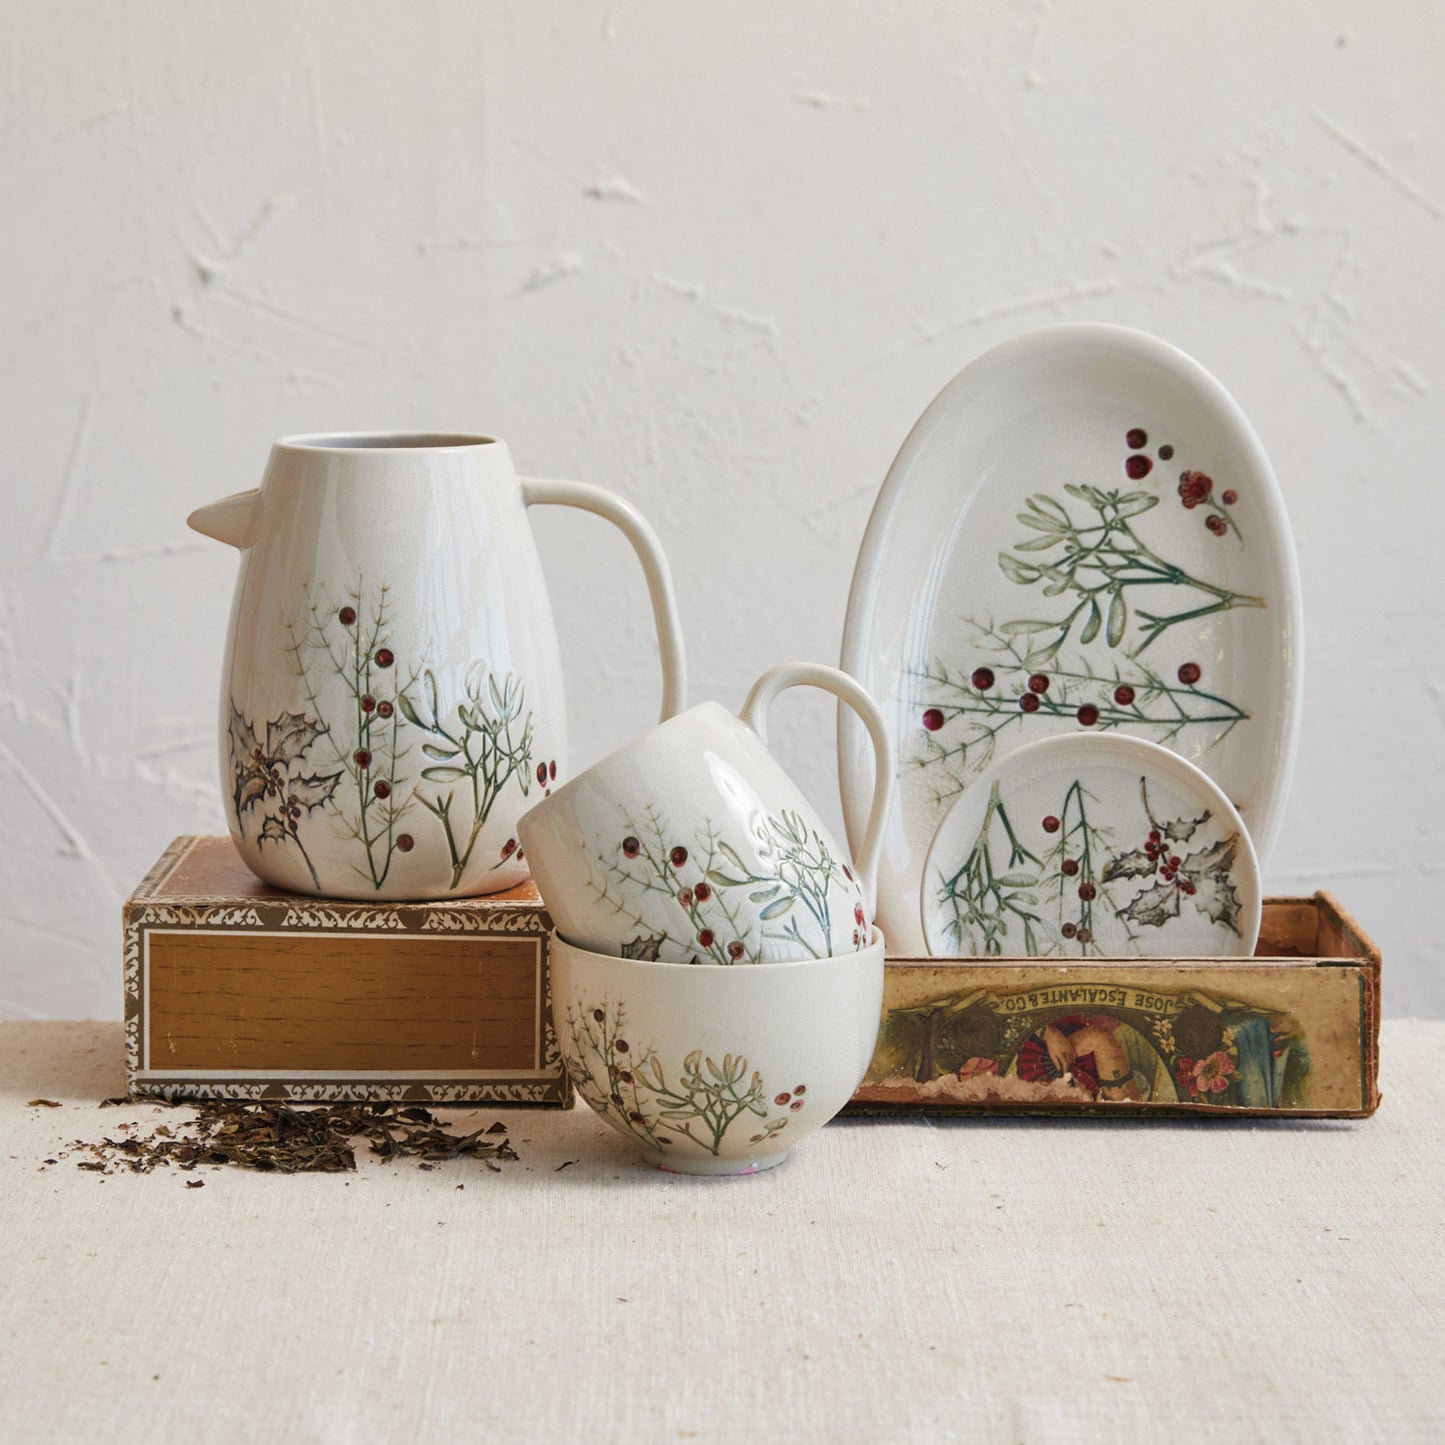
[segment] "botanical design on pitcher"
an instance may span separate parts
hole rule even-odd
[[[1029,496],[1017,518],[1029,532],[997,559],[1004,576],[1021,587],[1040,588],[1043,599],[1064,598],[1063,610],[1049,608],[998,623],[966,619],[973,659],[960,668],[939,657],[912,672],[908,706],[922,726],[904,766],[934,770],[940,779],[935,801],[940,805],[956,794],[990,761],[1002,733],[1066,721],[1085,728],[1123,728],[1167,746],[1188,738],[1199,751],[1215,747],[1249,714],[1206,682],[1202,663],[1187,660],[1169,672],[1152,665],[1143,654],[1172,628],[1237,608],[1264,608],[1265,598],[1244,594],[1192,573],[1146,544],[1135,530],[1136,520],[1162,503],[1158,494],[1069,483],[1061,489],[1071,503],[1040,491]],[[1180,472],[1177,493],[1183,511],[1205,511],[1205,527],[1214,537],[1241,536],[1233,511],[1240,495],[1196,468]],[[1155,467],[1144,428],[1128,430],[1125,475],[1141,482]],[[1158,459],[1170,461],[1175,449],[1168,443],[1157,448]],[[1157,599],[1179,598],[1170,608]]]
[[[1134,985],[1071,978],[1049,985],[1030,984],[1027,989],[943,991],[885,1013],[874,1061],[859,1094],[871,1102],[955,1103],[1020,1102],[1089,1104],[1095,1102],[1185,1104],[1224,1108],[1308,1108],[1311,1101],[1311,1059],[1307,1042],[1291,1014],[1195,989],[1176,992],[1147,983]]]
[[[347,695],[347,717],[321,729],[333,749],[338,779],[348,783],[335,820],[343,836],[357,841],[364,864],[357,870],[381,890],[397,853],[411,853],[418,839],[403,823],[417,802],[438,821],[447,844],[451,866],[450,888],[457,889],[499,795],[511,784],[527,796],[533,778],[545,791],[556,778],[556,761],[532,765],[533,717],[524,707],[524,687],[509,673],[499,681],[479,660],[464,673],[462,698],[449,713],[440,708],[437,676],[432,668],[403,667],[391,640],[393,613],[386,585],[368,596],[359,579],[343,606],[312,601],[304,628],[290,627],[288,653],[311,710],[321,716],[319,694],[329,675],[340,679]],[[412,776],[407,726],[425,735],[419,750],[430,761]],[[520,854],[513,838],[503,845],[493,868]]]
[[[232,801],[239,832],[245,838],[248,818],[254,808],[259,817],[258,847],[270,841],[280,846],[290,844],[298,850],[317,889],[321,888],[317,873],[301,834],[301,823],[310,813],[330,803],[343,776],[340,771],[323,773],[307,762],[307,754],[327,730],[317,720],[302,713],[285,713],[265,724],[263,743],[232,701],[228,733],[233,790]]]
[[[1101,856],[1113,833],[1089,817],[1089,805],[1099,801],[1076,779],[1066,788],[1059,812],[1044,814],[1036,824],[1042,839],[1032,851],[1022,840],[1000,799],[998,785],[993,785],[982,824],[965,860],[952,875],[939,875],[938,903],[947,910],[946,936],[959,955],[996,957],[1004,952],[1011,927],[1021,930],[1023,948],[1007,950],[1035,957],[1065,952],[1087,955],[1103,952],[1096,936],[1095,905],[1111,906]]]
[[[443,794],[439,789],[429,794],[418,787],[416,796],[443,827],[452,866],[451,887],[458,886],[481,832],[499,796],[514,777],[524,797],[530,790],[533,731],[531,711],[524,712],[524,687],[509,673],[500,681],[480,663],[473,663],[463,678],[463,698],[447,718],[439,707],[437,682],[431,668],[423,670],[415,698],[406,692],[398,694],[398,705],[409,722],[430,736],[421,749],[431,762],[419,775],[425,783],[453,785]],[[556,762],[537,763],[535,781],[546,791],[557,776]],[[467,823],[465,807],[453,818],[459,784],[471,815]],[[497,866],[516,852],[515,840],[508,840]]]
[[[304,629],[288,623],[290,660],[310,706],[320,716],[318,671],[340,678],[347,694],[349,717],[331,719],[325,733],[348,786],[344,803],[339,797],[336,827],[359,844],[364,865],[356,869],[379,890],[386,881],[395,854],[411,852],[416,838],[401,826],[413,803],[403,764],[410,750],[401,737],[403,721],[397,700],[416,674],[399,683],[397,659],[388,641],[393,616],[386,585],[378,588],[374,600],[368,599],[359,581],[348,602],[336,608],[312,601]]]
[[[643,1145],[662,1152],[684,1138],[716,1158],[729,1131],[740,1121],[753,1124],[749,1142],[758,1144],[786,1129],[789,1116],[806,1107],[806,1084],[799,1084],[770,1098],[759,1071],[750,1072],[747,1058],[727,1052],[719,1063],[699,1049],[689,1053],[672,1085],[653,1046],[638,1047],[627,1039],[625,1006],[604,1004],[568,1008],[567,1020],[577,1064],[571,1056],[567,1061],[574,1085],[593,1107],[637,1138]]]
[[[1182,903],[1186,900],[1212,923],[1239,933],[1239,901],[1232,874],[1240,840],[1237,832],[1204,844],[1191,852],[1176,851],[1194,839],[1211,817],[1208,809],[1198,818],[1157,819],[1150,804],[1146,779],[1140,777],[1140,796],[1149,831],[1141,846],[1110,859],[1102,877],[1106,884],[1120,880],[1137,881],[1144,885],[1126,906],[1117,911],[1120,918],[1143,926],[1161,927],[1180,915]]]
[[[666,943],[693,954],[692,961],[725,964],[762,962],[762,945],[770,940],[794,942],[811,957],[827,957],[850,946],[856,951],[868,943],[861,888],[849,866],[833,856],[828,844],[795,812],[783,810],[780,816],[764,815],[753,830],[758,864],[752,867],[708,822],[704,833],[689,845],[678,840],[658,811],[650,807],[642,824],[626,819],[623,836],[589,881],[600,900],[637,925],[640,933],[623,947],[623,956],[656,960]],[[841,885],[848,891],[854,911],[835,937],[835,922],[829,904],[830,890]],[[745,920],[741,911],[743,893],[763,926],[756,942],[751,936],[751,907]],[[686,935],[677,927],[675,909],[654,907],[662,898],[677,903],[688,921]]]

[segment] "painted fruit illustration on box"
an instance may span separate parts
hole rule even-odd
[[[1099,1102],[1180,1104],[1216,1108],[1301,1109],[1311,1107],[1312,1071],[1309,1045],[1294,1015],[1199,989],[1157,990],[1142,985],[1070,980],[1024,988],[983,988],[928,994],[912,1003],[886,1008],[877,1051],[858,1099],[871,1104],[957,1105],[987,1103],[1088,1104]]]

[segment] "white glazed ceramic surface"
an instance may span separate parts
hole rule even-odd
[[[687,969],[587,952],[554,935],[549,952],[554,1022],[566,1068],[582,1097],[619,1133],[634,1142],[649,1162],[675,1171],[711,1175],[752,1173],[780,1164],[797,1142],[822,1126],[846,1104],[869,1067],[880,1021],[884,970],[884,940],[876,932],[864,950],[748,970],[707,964]]]
[[[1079,734],[1040,739],[1001,758],[970,785],[939,827],[924,868],[921,923],[931,955],[1248,957],[1254,952],[1262,913],[1259,867],[1247,830],[1226,797],[1201,771],[1166,748],[1122,734]]]
[[[905,442],[880,493],[857,562],[846,624],[842,663],[880,700],[899,755],[899,803],[887,824],[879,876],[879,920],[901,955],[923,950],[919,906],[924,859],[943,815],[994,758],[1047,734],[1116,729],[1166,745],[1213,776],[1243,815],[1263,857],[1275,836],[1293,762],[1301,680],[1301,618],[1293,547],[1274,475],[1253,429],[1224,389],[1195,362],[1161,341],[1121,327],[1077,325],[1040,330],[999,347],[969,366],[932,403]],[[857,836],[871,795],[871,756],[859,731],[845,714],[840,717],[840,771],[849,836]]]
[[[892,786],[891,750],[877,708],[856,682],[831,668],[790,663],[770,671],[756,684],[739,718],[716,703],[701,704],[659,725],[587,770],[520,818],[519,834],[543,897],[561,934],[596,952],[675,963],[748,964],[831,955],[865,948],[871,930],[877,843]],[[780,690],[793,685],[822,686],[859,712],[884,761],[871,827],[865,827],[855,866],[830,835],[815,810],[769,752],[763,739],[767,708]]]
[[[195,529],[242,549],[242,562],[231,616],[221,695],[221,775],[230,832],[248,867],[279,889],[346,898],[432,898],[501,891],[529,876],[515,833],[518,815],[566,774],[564,696],[552,616],[527,515],[528,504],[559,502],[598,512],[628,533],[647,571],[664,658],[664,717],[682,705],[685,682],[670,577],[653,533],[631,507],[600,489],[577,483],[525,481],[516,475],[505,443],[471,436],[355,436],[292,438],[275,444],[261,488],[201,509],[189,519]]]

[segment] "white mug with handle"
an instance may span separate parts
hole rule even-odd
[[[894,782],[893,744],[876,703],[852,677],[829,666],[796,662],[775,667],[758,679],[738,717],[711,701],[671,717],[560,787],[518,819],[518,834],[558,933],[580,948],[621,957],[699,964],[750,964],[826,957],[866,949],[871,943],[877,864]],[[877,780],[870,816],[857,858],[852,862],[766,746],[766,719],[778,693],[802,684],[830,692],[857,713],[874,744]]]

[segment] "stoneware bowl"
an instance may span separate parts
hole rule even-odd
[[[672,1171],[706,1175],[750,1174],[781,1164],[796,1143],[825,1124],[847,1103],[870,1064],[879,1025],[884,971],[884,939],[875,929],[867,948],[823,958],[752,966],[692,965],[628,959],[582,950],[554,933],[550,953],[553,1014],[563,1059],[578,1093],[617,1131],[636,1144],[650,1163]]]

